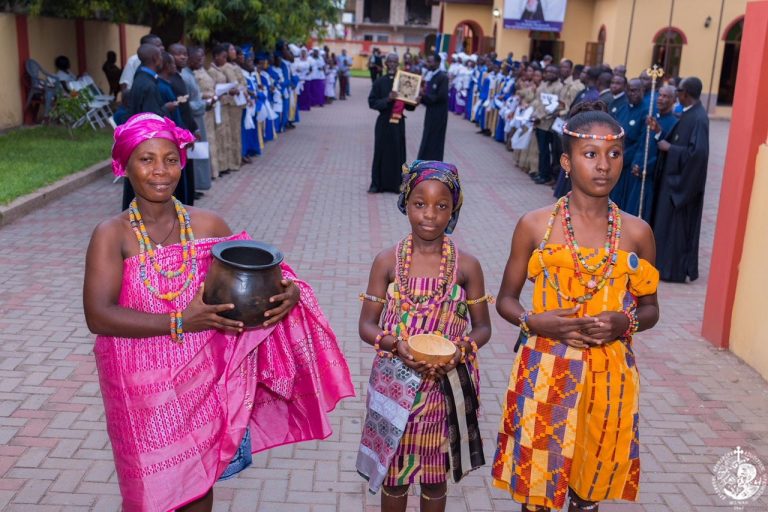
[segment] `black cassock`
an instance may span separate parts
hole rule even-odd
[[[445,72],[439,71],[432,76],[426,87],[425,93],[421,101],[426,107],[423,134],[418,156],[418,160],[443,160],[447,124],[448,120],[448,103],[449,95],[448,78]]]
[[[379,111],[375,127],[374,153],[372,168],[371,188],[379,192],[393,192],[398,193],[400,189],[402,173],[402,166],[406,161],[405,116],[400,119],[398,123],[391,123],[390,119],[394,102],[388,99],[392,88],[394,77],[386,75],[379,78],[374,82],[368,99],[369,107]],[[416,107],[406,104],[405,108],[412,111]]]
[[[703,106],[699,102],[682,114],[680,119],[665,139],[672,145],[667,153],[659,152],[656,171],[654,205],[652,223],[657,246],[656,263],[662,281],[685,282],[687,276],[691,280],[698,279],[698,253],[709,150],[709,126],[707,114]]]

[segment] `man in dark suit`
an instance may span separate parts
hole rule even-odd
[[[446,73],[439,69],[441,58],[437,53],[427,57],[428,79],[422,91],[421,101],[426,107],[425,117],[422,140],[417,158],[421,160],[443,160],[446,133],[448,118],[449,81]]]
[[[167,116],[170,111],[174,110],[177,106],[176,102],[164,102],[157,85],[158,71],[162,65],[162,56],[161,49],[154,44],[146,43],[139,47],[137,54],[141,63],[135,74],[128,98],[127,107],[129,117],[136,114],[148,112],[161,116]],[[124,179],[122,210],[127,209],[135,194],[128,180]]]
[[[707,114],[700,101],[702,82],[698,77],[690,77],[683,80],[677,90],[678,99],[684,109],[679,121],[662,140],[657,141],[659,153],[656,172],[654,210],[652,220],[657,249],[656,265],[663,281],[685,282],[687,277],[692,281],[698,278],[698,250],[706,180],[709,148],[709,126]]]

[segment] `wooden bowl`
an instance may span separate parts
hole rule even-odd
[[[444,365],[452,361],[456,351],[456,346],[449,340],[440,336],[429,334],[412,335],[408,340],[409,349],[414,358],[418,362],[424,362],[435,365],[443,363]]]

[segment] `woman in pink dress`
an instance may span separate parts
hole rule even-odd
[[[221,316],[235,305],[203,303],[203,284],[211,259],[211,249],[217,242],[249,238],[245,232],[234,236],[224,220],[213,212],[183,206],[172,195],[186,161],[186,148],[195,138],[168,119],[151,114],[138,114],[116,129],[112,153],[114,173],[128,177],[137,195],[128,210],[96,226],[87,253],[83,303],[88,327],[98,335],[94,349],[121,494],[125,511],[211,511],[213,502],[212,486],[218,478],[230,476],[248,465],[250,454],[280,445],[330,436],[331,429],[326,415],[340,399],[354,394],[346,362],[308,284],[296,280],[291,268],[282,264],[284,292],[270,299],[275,305],[263,327],[247,330],[242,323]]]

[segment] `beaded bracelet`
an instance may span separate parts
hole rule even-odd
[[[184,340],[183,324],[182,313],[181,311],[172,311],[170,314],[170,334],[172,341],[173,341],[179,344],[183,344]]]
[[[375,339],[374,348],[377,353],[378,357],[393,357],[394,354],[391,352],[386,352],[380,349],[380,342],[385,336],[392,335],[392,332],[388,331],[389,330],[385,330],[378,334]]]
[[[635,333],[639,330],[639,321],[637,317],[636,310],[633,308],[630,309],[622,310],[622,313],[629,319],[629,324],[627,330],[622,334],[621,339],[630,340]]]
[[[527,323],[529,316],[533,314],[533,311],[529,310],[522,313],[518,318],[519,322],[519,326],[522,332],[529,338],[532,334],[529,327]]]
[[[387,304],[387,301],[385,299],[378,297],[365,293],[360,293],[359,296],[359,300],[362,302],[367,300],[367,301],[384,304]]]

